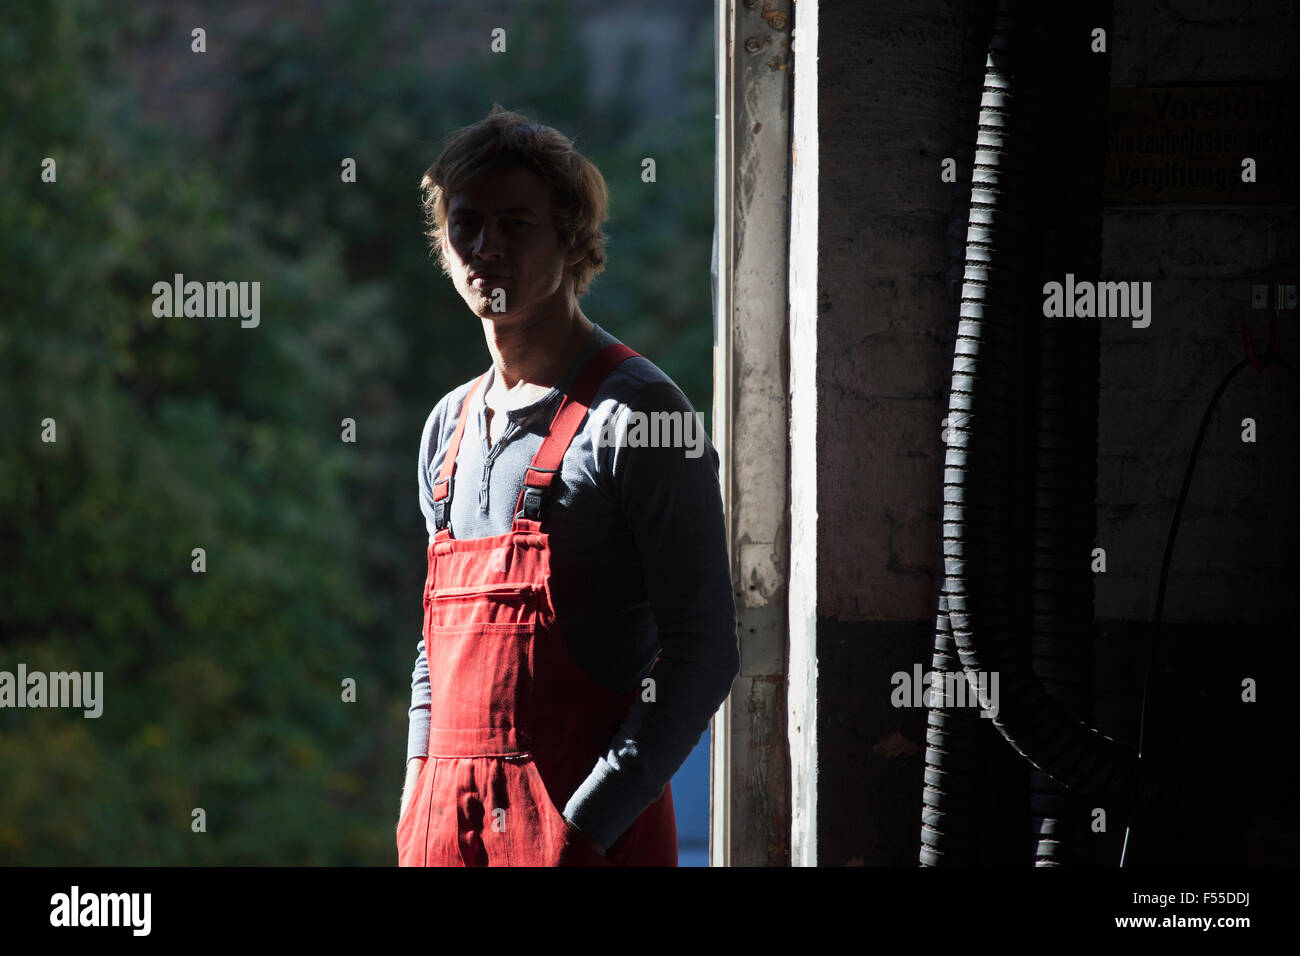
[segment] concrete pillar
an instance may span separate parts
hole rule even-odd
[[[713,726],[711,865],[786,865],[789,861],[790,818],[789,767],[785,736],[787,626],[786,600],[789,571],[787,292],[790,137],[789,19],[786,4],[719,3],[718,93],[717,336],[715,359],[715,443],[722,455],[723,493],[730,533],[742,669]]]

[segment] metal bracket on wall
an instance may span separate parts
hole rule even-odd
[[[1251,309],[1258,310],[1273,308],[1277,311],[1297,309],[1297,285],[1278,282],[1273,284],[1255,284],[1251,286]]]

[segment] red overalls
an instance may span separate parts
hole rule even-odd
[[[596,683],[571,659],[556,621],[550,593],[550,549],[540,518],[543,499],[599,385],[618,363],[637,354],[624,345],[610,345],[591,359],[562,399],[548,433],[528,470],[510,533],[458,541],[447,527],[455,462],[471,406],[488,374],[479,378],[468,393],[434,488],[437,531],[428,551],[424,628],[431,696],[429,754],[397,831],[399,866],[677,866],[677,838],[670,785],[601,856],[572,831],[560,811],[606,752],[639,690],[617,695]]]

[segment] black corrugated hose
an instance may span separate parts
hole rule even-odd
[[[1031,562],[1031,667],[1047,692],[1079,720],[1090,721],[1094,594],[1091,552],[1096,541],[1097,451],[1100,363],[1099,322],[1042,317],[1041,305],[1035,313],[1038,335],[1034,382],[1034,425],[1031,440],[1035,449]],[[1110,34],[1110,2],[1067,5],[1053,11],[1052,36],[1059,39],[1042,88],[1044,110],[1037,118],[1037,209],[1042,221],[1041,264],[1036,289],[1047,281],[1061,281],[1067,272],[1085,280],[1097,280],[1101,265],[1104,157],[1110,56],[1092,50],[1092,30],[1099,28]],[[1035,865],[1051,866],[1091,862],[1086,850],[1096,843],[1087,829],[1090,807],[1036,767],[1030,775],[1030,805]]]
[[[1096,143],[1063,145],[1059,154],[1035,138],[1045,109],[1062,109],[1042,97],[1064,33],[1069,42],[1087,44],[1087,21],[1108,25],[1108,4],[1073,8],[1065,19],[1038,5],[999,0],[989,47],[974,172],[960,318],[954,350],[944,482],[943,540],[944,572],[935,640],[935,661],[951,663],[954,650],[966,675],[999,674],[999,710],[991,722],[1015,750],[1073,794],[1086,794],[1114,815],[1161,803],[1173,797],[1131,750],[1096,732],[1047,690],[1030,661],[1035,645],[1044,679],[1059,693],[1084,698],[1071,675],[1080,660],[1074,649],[1091,641],[1090,555],[1095,517],[1096,325],[1075,319],[1073,328],[1043,324],[1040,272],[1077,261],[1076,275],[1093,273],[1099,253],[1099,207],[1075,202],[1093,185],[1061,180],[1079,173],[1078,163],[1099,160]],[[920,862],[924,865],[972,862],[969,840],[948,838],[973,768],[962,748],[972,716],[937,707],[929,713]],[[1038,858],[1049,863],[1056,858],[1055,821],[1079,814],[1045,789],[1035,813],[1040,831]],[[1040,227],[1044,197],[1063,196],[1062,212],[1084,220],[1057,224],[1091,234],[1054,243]],[[1063,164],[1044,169],[1044,160],[1055,154]],[[1084,411],[1070,408],[1077,394]]]
[[[921,860],[925,865],[970,864],[980,858],[980,848],[990,832],[987,825],[989,757],[993,745],[1001,746],[1001,738],[987,739],[991,731],[973,710],[938,706],[928,708],[926,785],[923,791]],[[974,94],[957,102],[958,136],[953,148],[957,169],[963,172],[954,186],[953,206],[948,225],[948,252],[951,265],[948,272],[949,310],[945,327],[949,351],[955,346],[954,335],[959,315],[971,197],[970,175],[975,156],[975,139],[985,60],[996,0],[985,0],[979,5],[972,3],[963,38],[963,63],[959,89]],[[942,576],[936,575],[936,618],[931,668],[933,672],[962,674],[962,666],[950,632]],[[926,835],[936,839],[933,844],[926,841]]]

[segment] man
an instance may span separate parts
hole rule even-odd
[[[488,372],[444,395],[426,421],[419,456],[420,501],[430,536],[423,633],[413,674],[407,774],[397,831],[399,865],[677,865],[676,831],[669,780],[699,740],[740,669],[716,452],[703,435],[706,454],[692,454],[678,442],[631,440],[639,418],[691,422],[694,409],[668,376],[589,320],[577,303],[603,264],[607,194],[602,175],[562,134],[495,106],[487,118],[452,134],[422,182],[431,240],[444,270],[482,326],[491,362]]]

